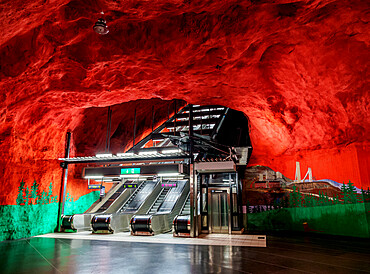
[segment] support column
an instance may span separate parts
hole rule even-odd
[[[59,199],[58,209],[57,224],[56,231],[60,232],[61,221],[61,217],[64,213],[65,203],[66,190],[67,186],[68,170],[68,163],[62,161],[61,166],[63,168],[62,175],[61,188],[60,186]],[[67,131],[66,141],[65,154],[65,158],[69,158],[70,150],[71,133]]]
[[[192,237],[196,237],[198,233],[197,232],[197,183],[195,177],[194,166],[193,145],[193,106],[189,104],[189,143],[190,165],[190,217],[191,225],[190,236]]]

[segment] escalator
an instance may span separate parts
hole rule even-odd
[[[176,187],[164,189],[162,191],[145,215],[136,214],[130,219],[131,233],[133,235],[151,235],[158,234],[170,231],[172,227],[171,227],[173,218],[181,211],[187,198],[189,193],[190,185],[188,180],[179,180],[175,182],[171,181],[165,182],[171,184],[176,182]]]
[[[142,182],[139,186],[126,201],[126,202],[119,207],[115,212],[110,212],[110,214],[98,214],[93,217],[91,221],[91,225],[93,232],[97,233],[101,232],[106,233],[111,233],[125,231],[129,231],[129,221],[133,214],[138,213],[143,213],[147,211],[153,202],[153,200],[157,197],[161,190],[160,184],[155,181],[149,180]]]
[[[183,207],[180,212],[180,214],[176,216],[173,220],[173,235],[176,236],[190,236],[190,192]]]
[[[170,190],[169,188],[163,188],[160,194],[154,204],[149,211],[148,215],[152,215],[156,213],[163,202],[163,201]]]
[[[124,183],[128,183],[122,181],[111,188],[111,189],[102,200],[96,201],[84,214],[64,215],[62,216],[61,227],[62,231],[68,232],[75,231],[80,231],[89,230],[92,217],[98,213],[108,213],[112,211],[119,205],[125,202],[130,195],[131,195],[133,191],[124,187]]]

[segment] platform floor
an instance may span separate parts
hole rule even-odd
[[[47,235],[43,237],[35,237],[27,239],[0,242],[0,273],[147,273],[288,273],[370,273],[370,245],[368,240],[298,236],[267,236],[267,248],[228,245],[229,239],[225,238],[224,245],[202,245],[190,243],[185,244],[157,242],[140,242],[107,240],[101,237],[98,239],[69,239]],[[97,237],[107,235],[92,235]]]
[[[94,234],[88,231],[84,232],[72,233],[54,233],[42,235],[36,237],[41,237],[65,239],[101,240],[110,241],[131,242],[152,243],[175,244],[207,245],[219,245],[238,246],[261,247],[266,247],[266,235],[246,235],[210,234],[203,234],[196,238],[173,237],[172,233],[160,234],[153,236],[132,236],[129,232],[125,232],[112,234]]]

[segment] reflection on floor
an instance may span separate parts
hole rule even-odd
[[[38,237],[56,238],[65,239],[101,240],[111,241],[132,242],[157,243],[176,244],[206,245],[218,245],[239,246],[262,247],[266,247],[266,235],[239,235],[217,234],[203,234],[198,238],[189,238],[173,237],[171,233],[165,234],[160,234],[153,236],[131,236],[129,232],[118,233],[114,234],[93,234],[87,231],[86,232],[72,233],[54,233],[37,236]]]
[[[342,239],[294,236],[286,237],[268,236],[267,248],[259,248],[240,246],[233,246],[149,243],[97,240],[66,239],[56,238],[36,237],[28,239],[0,242],[0,273],[159,273],[295,273],[299,272],[312,273],[370,273],[370,245],[368,239],[354,240],[346,240]]]

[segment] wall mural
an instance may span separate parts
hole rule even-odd
[[[245,213],[247,213],[247,230],[252,231],[299,231],[370,238],[370,190],[359,189],[351,182],[340,184],[330,180],[317,180],[297,182],[290,180],[266,167],[260,167],[249,168],[249,173],[247,179],[244,183],[244,193],[246,203],[245,208]]]
[[[39,189],[39,185],[35,180],[29,188],[22,179],[18,188],[18,193],[16,201],[17,205],[0,205],[0,233],[0,241],[24,238],[47,233],[53,232],[57,225],[58,201],[58,195],[53,195],[53,184],[51,181],[47,191]],[[66,193],[65,214],[79,214],[85,212],[99,197],[99,191],[93,191],[80,197],[75,201],[68,192]]]

